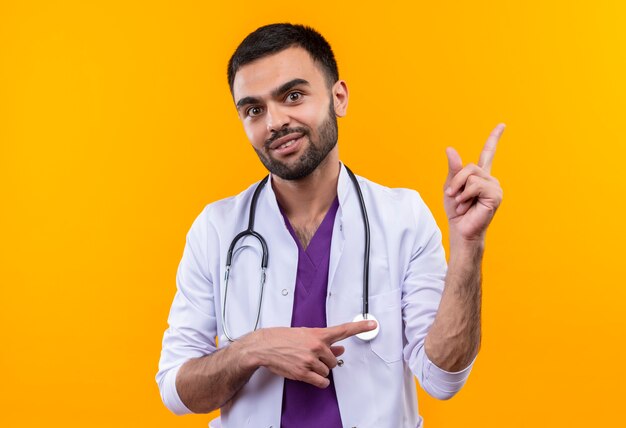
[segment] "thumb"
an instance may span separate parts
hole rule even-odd
[[[463,166],[461,158],[457,151],[451,147],[446,148],[446,153],[448,161],[448,181],[452,179],[458,172],[462,170]]]
[[[330,347],[330,349],[334,356],[337,357],[341,355],[345,352],[345,350],[344,346],[338,345],[334,345]]]

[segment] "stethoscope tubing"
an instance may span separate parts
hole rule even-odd
[[[365,242],[364,249],[363,281],[363,291],[362,314],[364,319],[367,319],[367,314],[369,314],[369,270],[370,248],[370,226],[364,200],[360,186],[354,173],[346,166],[346,169],[353,183],[358,195],[363,222]]]
[[[266,280],[266,270],[268,265],[269,253],[267,244],[263,236],[254,230],[254,224],[257,202],[260,192],[269,179],[269,174],[259,182],[253,194],[250,204],[248,228],[235,236],[230,245],[227,253],[225,271],[224,300],[223,305],[222,318],[223,332],[227,339],[231,342],[235,340],[228,330],[226,319],[226,314],[228,287],[231,266],[234,249],[238,241],[247,236],[251,236],[255,238],[260,242],[262,249],[260,292],[257,314],[253,331],[257,330],[260,319],[262,304],[264,287]],[[370,249],[370,226],[366,208],[362,192],[356,177],[352,171],[346,166],[346,169],[350,178],[354,185],[358,197],[363,221],[365,242],[364,249],[363,280],[362,315],[364,319],[368,319],[369,309],[369,271]]]

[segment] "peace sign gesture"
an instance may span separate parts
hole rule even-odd
[[[482,239],[486,230],[502,200],[502,190],[497,179],[490,174],[497,144],[505,128],[505,124],[498,124],[491,133],[482,150],[478,164],[469,164],[464,167],[461,159],[456,150],[450,147],[446,149],[448,160],[449,171],[444,188],[444,207],[449,220],[451,236],[454,234],[463,239],[470,240]]]

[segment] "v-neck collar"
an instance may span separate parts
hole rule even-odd
[[[334,221],[339,206],[339,202],[336,196],[334,200],[314,234],[309,243],[306,249],[304,249],[293,228],[288,218],[280,206],[279,207],[287,227],[298,247],[299,253],[305,255],[314,266],[318,265],[321,257],[327,255],[329,244],[329,239],[324,239],[324,237],[330,237],[332,233]]]

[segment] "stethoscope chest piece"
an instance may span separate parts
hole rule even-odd
[[[377,319],[373,315],[368,313],[365,317],[361,314],[358,314],[352,321],[355,322],[366,320],[371,320],[376,321],[377,325],[375,329],[357,334],[356,337],[364,341],[370,341],[375,338],[378,334],[380,329],[380,325]]]

